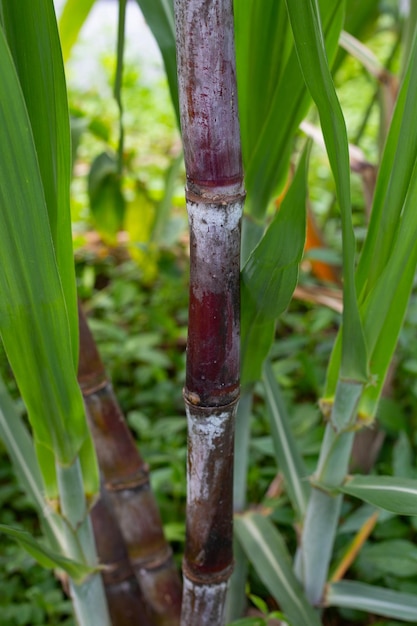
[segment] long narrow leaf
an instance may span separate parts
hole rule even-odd
[[[278,464],[283,474],[290,499],[300,518],[304,517],[307,505],[310,488],[306,478],[308,474],[301,456],[299,452],[289,424],[289,419],[270,362],[267,361],[264,366],[264,384],[273,440]]]
[[[344,493],[358,498],[373,505],[400,515],[417,515],[417,480],[406,478],[386,476],[364,476],[357,475],[348,478],[345,482],[338,490]]]
[[[348,146],[345,122],[332,80],[325,50],[317,0],[287,0],[287,6],[294,35],[295,44],[304,78],[318,109],[324,138],[335,182],[340,207],[342,222],[344,281],[344,299],[341,370],[339,374],[342,378],[362,383],[367,381],[367,352],[357,302],[354,275],[355,241],[351,219],[350,174]]]
[[[42,181],[57,264],[66,304],[72,345],[74,368],[75,372],[78,360],[78,336],[76,290],[73,256],[69,195],[71,172],[71,154],[69,116],[64,72],[58,32],[52,0],[24,0],[14,3],[2,0],[4,27],[6,36],[15,64],[30,120]]]
[[[241,355],[242,369],[242,384],[247,384],[260,378],[262,364],[271,346],[276,317],[288,306],[297,282],[299,267],[304,247],[306,223],[307,167],[309,150],[306,148],[302,156],[293,182],[279,210],[269,226],[263,238],[250,256],[241,273],[242,295],[241,319],[242,329]]]
[[[7,391],[2,379],[0,377],[0,437],[6,447],[8,453],[19,481],[28,498],[36,508],[51,545],[55,545],[55,540],[60,540],[62,531],[57,516],[49,510],[45,501],[43,480],[36,457],[33,442],[14,404]]]
[[[263,218],[272,197],[284,184],[287,178],[294,135],[311,102],[291,39],[288,18],[284,10],[284,4],[275,0],[249,0],[242,2],[235,0],[235,14],[238,84],[243,156],[245,167],[245,183],[247,191],[246,211],[256,218]],[[335,3],[331,0],[320,0],[320,6],[328,54],[331,59],[336,50],[343,17],[343,3]]]
[[[59,28],[62,50],[64,61],[67,61],[70,56],[73,47],[78,37],[79,33],[91,10],[95,0],[67,0],[65,4],[59,19]]]
[[[300,585],[293,572],[291,560],[284,542],[277,530],[270,520],[258,514],[246,514],[235,518],[235,529],[239,540],[258,575],[281,607],[286,617],[292,626],[320,626],[318,615],[306,600]]]
[[[399,95],[383,156],[377,183],[369,228],[357,270],[356,281],[369,357],[374,383],[365,389],[359,407],[359,413],[366,419],[372,418],[375,414],[386,373],[394,351],[412,287],[416,264],[416,249],[414,244],[417,233],[417,217],[414,209],[416,200],[417,127],[414,109],[417,95],[417,42],[415,41],[410,56],[410,60]],[[331,401],[336,389],[340,359],[340,336],[332,353],[327,375],[325,397]]]
[[[167,77],[171,98],[179,125],[179,112],[178,89],[176,61],[175,27],[173,3],[173,0],[137,0],[137,1],[161,51]]]
[[[60,568],[68,574],[74,582],[81,585],[85,578],[95,571],[96,569],[67,558],[45,547],[29,533],[18,529],[3,525],[0,525],[0,533],[3,533],[11,537],[15,540],[44,567],[49,569]]]
[[[0,146],[0,169],[2,176],[0,187],[0,332],[29,414],[37,439],[56,452],[60,462],[68,464],[72,461],[87,435],[83,404],[74,369],[74,357],[68,322],[67,309],[58,272],[36,150],[22,93],[2,29],[0,28]]]
[[[325,606],[334,606],[365,611],[371,614],[375,614],[394,619],[398,619],[417,624],[417,596],[409,593],[399,592],[387,589],[353,581],[341,581],[329,585],[326,592],[324,602]]]

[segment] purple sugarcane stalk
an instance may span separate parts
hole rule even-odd
[[[103,568],[102,575],[112,626],[154,626],[150,620],[148,607],[145,605],[139,585],[128,557],[125,544],[106,491],[102,489],[99,500],[95,504],[91,512],[91,516],[100,564]]]
[[[233,568],[233,471],[234,418],[240,391],[239,383],[240,305],[239,282],[240,260],[240,225],[244,199],[244,194],[237,100],[232,0],[175,0],[178,72],[181,122],[187,180],[186,196],[190,230],[190,292],[186,382],[184,393],[188,424],[187,502],[186,544],[183,567],[184,585],[181,624],[185,626],[217,626],[224,623],[224,605],[228,582]]]
[[[149,621],[153,626],[178,626],[180,619],[181,597],[181,582],[174,562],[171,548],[165,538],[156,499],[150,487],[148,467],[140,455],[122,414],[82,309],[79,304],[80,351],[78,378],[84,398],[88,420],[96,451],[104,487],[125,543],[129,559],[138,581],[144,601],[148,607]]]

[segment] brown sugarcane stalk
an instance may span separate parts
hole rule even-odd
[[[92,433],[104,486],[109,495],[116,518],[126,545],[129,558],[135,573],[145,602],[149,608],[151,626],[178,626],[181,606],[181,582],[175,566],[171,549],[164,536],[160,515],[155,498],[150,488],[148,468],[140,455],[122,414],[81,307],[79,305],[80,352],[78,377],[85,401],[90,428]]]
[[[111,619],[113,626],[152,626],[139,586],[127,553],[125,544],[119,527],[114,515],[107,491],[102,488],[99,500],[95,504],[91,512],[91,516],[100,564],[103,568],[102,576]]]
[[[187,179],[186,196],[190,230],[190,293],[186,383],[184,393],[188,424],[187,499],[186,545],[183,565],[184,585],[181,624],[185,626],[217,626],[224,624],[224,604],[228,582],[233,566],[232,536],[233,532],[233,448],[234,420],[239,394],[240,299],[239,295],[240,227],[244,196],[237,101],[232,0],[175,0],[176,33],[181,121]]]

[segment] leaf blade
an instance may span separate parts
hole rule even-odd
[[[386,476],[362,476],[358,475],[348,477],[344,484],[338,488],[338,491],[358,498],[373,505],[384,509],[399,515],[417,515],[417,480],[406,478]]]
[[[235,527],[238,538],[246,553],[264,584],[283,609],[284,613],[293,626],[319,626],[320,623],[317,614],[305,598],[300,585],[293,572],[290,558],[285,545],[280,535],[269,519],[255,513],[250,513],[235,517]]]
[[[334,606],[362,610],[372,614],[382,615],[390,618],[403,620],[409,622],[416,623],[417,619],[417,599],[415,595],[374,586],[368,584],[351,581],[346,580],[330,584],[327,588],[324,601],[325,606]]]

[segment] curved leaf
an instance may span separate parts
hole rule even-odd
[[[417,515],[417,480],[413,479],[387,476],[364,476],[359,475],[348,477],[344,484],[338,488],[338,491],[353,496],[373,505],[400,515]]]
[[[368,375],[366,346],[358,308],[354,277],[355,243],[351,215],[350,182],[350,171],[348,145],[345,122],[333,83],[326,54],[317,0],[287,0],[287,6],[294,35],[294,40],[305,81],[318,109],[324,138],[329,159],[335,182],[341,212],[342,226],[344,282],[343,286],[344,298],[342,341],[342,353],[340,374],[342,378],[363,383],[367,381]]]
[[[327,588],[324,600],[324,605],[341,607],[364,611],[368,613],[380,615],[394,619],[398,619],[413,623],[417,623],[417,596],[412,594],[392,590],[367,584],[347,580],[330,584]]]
[[[97,568],[90,567],[82,563],[78,563],[59,554],[45,547],[28,532],[17,529],[4,525],[0,525],[0,533],[3,533],[11,537],[16,541],[43,567],[49,569],[59,568],[66,572],[76,584],[82,584],[85,579],[92,573],[97,571]]]
[[[305,598],[299,582],[293,572],[291,560],[284,542],[277,530],[269,519],[255,513],[249,513],[244,515],[235,517],[235,527],[237,536],[248,557],[265,586],[281,607],[286,617],[292,626],[320,626],[318,615]]]
[[[307,166],[309,150],[305,150],[300,161],[294,180],[282,204],[261,240],[250,256],[241,273],[242,304],[241,311],[241,328],[242,340],[241,344],[242,384],[247,384],[256,380],[260,377],[262,365],[272,343],[276,317],[288,306],[297,282],[299,267],[304,247],[306,223]]]
[[[82,399],[78,386],[74,366],[74,356],[68,322],[67,309],[57,265],[36,151],[23,96],[3,32],[0,27],[0,146],[0,170],[2,174],[0,186],[0,331],[5,348],[27,408],[36,438],[55,451],[60,462],[67,463],[72,461],[87,435],[87,430]]]

